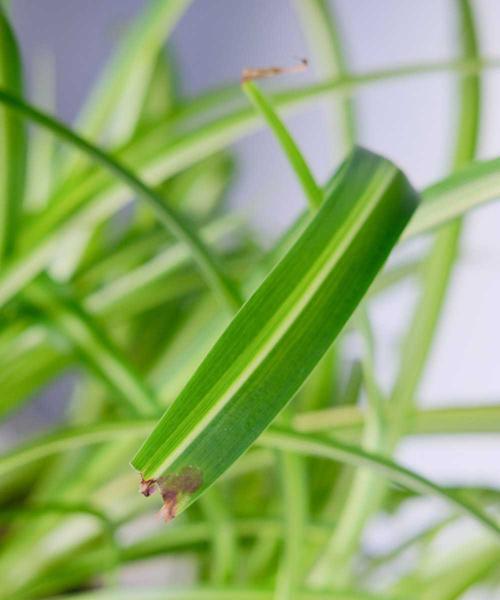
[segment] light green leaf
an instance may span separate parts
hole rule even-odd
[[[26,210],[30,213],[39,213],[46,207],[46,203],[50,200],[50,194],[55,176],[55,168],[56,140],[50,132],[44,129],[38,128],[30,132],[27,159],[26,198]],[[53,54],[46,52],[39,52],[34,57],[34,63],[32,67],[33,77],[31,84],[31,94],[44,109],[55,112],[56,102],[56,89],[55,58]]]
[[[294,4],[313,54],[314,61],[313,67],[322,77],[335,78],[349,78],[345,63],[344,51],[338,24],[338,19],[332,5],[326,0],[295,0]],[[341,141],[342,147],[348,150],[355,144],[357,127],[353,102],[353,98],[345,97],[340,99],[333,104],[330,119],[332,128],[340,126],[341,130]]]
[[[438,233],[422,271],[422,291],[405,337],[401,353],[401,363],[391,395],[390,403],[393,407],[391,415],[391,433],[394,443],[401,434],[405,418],[410,411],[430,354],[437,330],[438,322],[445,305],[448,288],[459,251],[462,226],[462,220],[455,220]],[[460,109],[456,144],[453,159],[453,168],[460,168],[469,161],[473,160],[478,142],[481,122],[481,79],[479,73],[465,75],[461,80]],[[460,0],[457,4],[460,40],[464,57],[470,60],[478,59],[480,53],[477,38],[473,11],[468,0]],[[446,206],[446,195],[441,195],[441,207]],[[477,200],[477,192],[473,192]]]
[[[232,108],[225,114],[207,122],[205,111],[210,115],[226,99],[236,98],[240,88],[224,89],[193,101],[177,112],[176,117],[153,128],[133,141],[120,156],[126,163],[137,165],[143,177],[156,182],[174,174],[253,131],[259,126],[259,117],[250,109]],[[93,170],[82,179],[70,182],[69,189],[60,189],[51,203],[54,209],[47,212],[22,236],[22,249],[0,276],[0,301],[5,302],[33,277],[47,266],[56,253],[62,239],[76,229],[98,222],[108,217],[125,202],[129,195],[100,172]],[[455,60],[438,63],[413,65],[371,72],[288,90],[271,97],[276,108],[297,109],[315,100],[337,93],[349,93],[360,87],[388,80],[455,70],[462,73],[476,72],[483,68],[498,68],[498,61],[479,61]],[[486,195],[475,202],[473,184],[480,184],[483,177],[477,173],[477,179],[466,181],[458,177],[454,183],[459,191],[464,184],[468,191],[466,205],[458,206],[458,212],[500,195],[500,182],[491,180]],[[442,216],[426,226],[434,227],[443,223]],[[192,117],[196,117],[196,128],[192,128]],[[0,93],[0,103],[6,99]],[[172,127],[178,132],[172,136]],[[453,197],[453,189],[448,193]]]
[[[242,88],[252,103],[262,115],[274,133],[297,176],[311,209],[317,209],[321,204],[323,197],[323,192],[317,184],[311,172],[309,167],[297,145],[284,124],[275,111],[270,101],[254,82],[248,81],[242,84]]]
[[[383,475],[394,482],[424,495],[430,494],[442,498],[462,513],[467,515],[482,525],[500,540],[500,526],[495,519],[453,492],[446,489],[383,456],[333,440],[328,440],[283,429],[273,428],[263,434],[259,440],[259,444],[268,447],[341,461],[358,467],[367,466]]]
[[[156,64],[156,60],[163,45],[192,0],[151,0],[120,41],[117,50],[107,65],[97,85],[77,121],[77,127],[91,137],[102,136],[102,132],[108,132],[109,141],[116,144],[128,138],[134,129],[141,111],[152,75]]]
[[[439,434],[492,433],[500,433],[500,405],[482,405],[474,401],[470,401],[471,406],[440,408],[416,411],[410,414],[408,421],[409,428],[407,433],[420,435]],[[307,432],[327,432],[337,435],[345,433],[358,435],[364,423],[364,411],[356,406],[339,406],[341,407],[306,412],[296,415],[293,421],[293,425],[297,430]]]
[[[12,253],[19,226],[19,218],[23,201],[26,154],[26,142],[25,129],[21,118],[7,107],[0,107],[0,263],[4,262],[5,257]],[[17,95],[22,96],[22,66],[19,52],[15,37],[4,11],[0,5],[0,87],[11,91]]]
[[[308,456],[318,456],[347,463],[359,467],[367,467],[383,473],[390,479],[420,494],[433,494],[451,502],[462,511],[477,518],[478,508],[470,506],[454,494],[388,459],[339,441],[302,433],[289,429],[271,428],[258,439],[258,444],[265,447],[289,451]],[[69,427],[29,442],[0,457],[0,476],[4,476],[12,471],[56,453],[63,453],[69,450],[113,440],[126,440],[138,438],[151,430],[154,423],[150,420],[135,419],[131,421],[121,421],[95,424],[77,427]],[[499,526],[487,516],[480,512],[480,521],[497,534],[500,532]],[[455,432],[460,432],[467,418],[474,415],[475,409],[463,409],[463,418],[455,424]],[[491,411],[484,407],[489,422],[498,417],[499,407],[491,407]],[[433,410],[423,413],[424,421],[429,420],[430,432],[434,431],[432,426]],[[454,432],[445,423],[444,432]],[[425,421],[421,431],[425,433]]]
[[[490,160],[473,162],[424,190],[421,204],[403,234],[402,239],[407,239],[428,232],[443,225],[475,208],[500,197],[500,158]]]
[[[59,121],[29,105],[10,93],[0,90],[0,101],[25,117],[50,130],[61,139],[78,149],[117,177],[152,208],[160,222],[176,237],[188,246],[200,269],[221,299],[232,308],[239,307],[241,302],[239,293],[222,269],[217,258],[210,251],[185,219],[168,206],[165,200],[131,171],[107,153],[78,135]],[[19,277],[17,272],[11,280],[11,285],[5,300],[20,289],[25,282],[26,273]],[[24,265],[32,276],[36,271],[31,271],[32,266]],[[11,265],[11,269],[17,271],[16,267]]]
[[[128,408],[130,413],[136,415],[153,415],[157,413],[160,406],[154,394],[105,332],[70,294],[68,290],[51,281],[49,277],[42,276],[28,287],[26,293],[30,300],[43,311],[57,330],[68,339],[90,368],[109,385],[112,391],[118,395],[119,406]]]
[[[174,494],[173,512],[184,508],[224,472],[252,443],[296,392],[344,325],[385,260],[417,204],[417,197],[402,173],[388,161],[358,148],[341,168],[336,183],[320,210],[293,247],[244,306],[212,349],[195,374],[135,457],[132,464],[147,479],[165,477],[183,481],[183,472],[196,473],[189,493]]]
[[[141,587],[139,591],[127,590],[117,588],[58,597],[59,600],[273,600],[274,594],[273,590],[254,589],[246,587],[227,587],[221,588],[199,587],[183,589],[145,589]],[[393,595],[389,596],[347,590],[343,591],[315,592],[305,591],[300,594],[300,600],[402,600],[402,597]],[[406,596],[404,600],[415,600],[414,598]],[[54,598],[46,600],[57,600]]]

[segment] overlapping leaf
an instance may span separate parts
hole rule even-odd
[[[390,162],[359,148],[343,165],[322,207],[295,244],[237,315],[133,460],[133,465],[145,479],[162,479],[175,489],[162,491],[169,499],[169,515],[173,514],[197,496],[222,474],[252,443],[296,392],[352,313],[394,245],[416,206],[417,196],[402,173]],[[188,489],[182,489],[185,480]]]

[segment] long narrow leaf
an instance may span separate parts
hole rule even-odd
[[[417,197],[402,173],[387,161],[360,148],[341,168],[336,186],[302,236],[245,305],[213,348],[188,384],[135,457],[132,464],[146,480],[162,478],[175,482],[189,480],[187,489],[163,491],[173,501],[167,508],[171,515],[184,508],[230,466],[253,442],[295,393],[342,328],[385,260],[417,204]]]
[[[420,494],[432,494],[451,502],[458,508],[469,515],[478,519],[496,534],[500,535],[500,528],[496,522],[452,493],[388,459],[365,451],[358,447],[325,438],[298,432],[288,429],[279,429],[272,427],[258,439],[258,445],[310,456],[318,456],[347,463],[359,467],[366,467],[376,469],[390,479]],[[66,429],[34,441],[14,450],[0,458],[0,475],[4,475],[29,463],[44,458],[53,454],[110,440],[128,440],[139,437],[150,430],[154,423],[150,420],[136,420],[130,421],[121,421],[114,423],[104,423]]]
[[[15,240],[19,227],[19,217],[23,200],[26,154],[25,128],[20,117],[7,107],[0,107],[0,264],[4,263],[6,257],[13,251]],[[15,37],[3,9],[0,5],[0,86],[20,96],[22,95],[22,69],[20,57]]]
[[[408,433],[420,435],[437,434],[495,433],[500,433],[500,406],[495,404],[489,405],[479,405],[475,402],[471,402],[472,406],[468,407],[451,407],[440,409],[432,409],[415,411],[409,416]],[[305,432],[330,432],[336,434],[346,433],[356,434],[360,431],[364,421],[364,413],[360,408],[353,406],[340,407],[301,413],[294,418],[293,425],[297,430]]]
[[[77,121],[77,127],[92,138],[107,131],[114,143],[127,138],[135,127],[155,64],[155,60],[169,35],[192,0],[153,0],[148,3],[143,12],[123,37],[115,53],[103,73],[97,85]]]
[[[287,157],[290,164],[294,170],[301,185],[310,207],[315,210],[319,207],[322,201],[323,195],[312,174],[308,165],[294,140],[281,120],[275,111],[270,101],[254,82],[248,81],[242,84],[242,88],[256,108],[262,115],[274,133]]]
[[[392,436],[395,441],[401,433],[404,421],[414,401],[414,397],[425,369],[436,333],[439,320],[446,301],[446,296],[459,250],[462,226],[461,220],[455,220],[439,232],[425,264],[422,279],[422,291],[406,336],[402,350],[401,364],[393,389],[390,403],[393,407],[392,418]],[[461,81],[461,108],[458,125],[458,133],[453,161],[453,168],[460,168],[474,157],[479,138],[481,118],[481,81],[479,73],[465,75]],[[474,17],[469,0],[461,0],[457,3],[460,38],[464,57],[470,60],[477,60],[480,52],[476,35]]]
[[[170,208],[163,198],[159,195],[133,173],[108,154],[72,131],[62,123],[29,105],[10,93],[0,90],[0,101],[25,117],[50,130],[63,140],[69,143],[87,155],[94,161],[101,165],[121,180],[151,206],[160,222],[180,240],[188,246],[200,269],[219,296],[232,307],[240,305],[240,296],[236,289],[220,267],[216,258],[184,219]],[[14,288],[9,291],[14,294],[18,289]],[[17,279],[17,287],[21,281]]]
[[[257,128],[259,124],[258,116],[251,110],[232,109],[230,113],[197,127],[195,131],[184,132],[196,110],[207,105],[209,114],[220,103],[221,99],[238,95],[239,87],[229,92],[225,90],[194,101],[178,114],[174,121],[154,128],[145,136],[141,136],[130,145],[123,154],[123,158],[127,163],[139,166],[142,175],[153,181],[169,176],[192,164],[196,161],[228,145]],[[82,225],[105,219],[121,206],[128,196],[93,171],[92,175],[72,186],[70,191],[65,189],[52,210],[47,212],[26,234],[22,254],[18,255],[0,275],[0,302],[7,301],[32,278],[47,266],[56,253],[60,239]],[[498,68],[498,62],[484,60],[477,62],[460,60],[376,71],[312,85],[280,93],[273,97],[273,103],[278,108],[297,108],[317,99],[339,92],[352,92],[361,86],[398,78],[445,72],[452,70],[462,73],[476,72],[483,68]],[[492,176],[494,165],[486,174],[476,171],[463,179],[459,177],[452,184],[457,187],[458,213],[498,196],[500,192],[500,180]],[[425,226],[431,228],[443,223],[443,212],[438,207],[438,193],[431,212],[438,211],[438,218],[434,223],[432,213],[428,215],[432,221]],[[454,199],[454,192],[451,188],[445,190],[446,194],[443,204],[449,205],[448,198]],[[484,189],[476,202],[474,192],[474,185]],[[170,134],[173,124],[182,132],[172,138]],[[489,181],[486,189],[481,186],[486,177]],[[465,185],[465,193],[461,195],[461,188]]]
[[[57,145],[54,137],[48,130],[38,128],[30,132],[27,160],[26,195],[26,211],[39,215],[50,199],[50,194],[55,178],[55,158]],[[32,89],[31,94],[45,110],[54,112],[56,104],[56,87],[55,58],[52,53],[40,53],[34,57]]]
[[[274,428],[262,435],[259,444],[269,447],[337,460],[356,466],[369,466],[393,481],[411,489],[421,494],[428,494],[440,497],[460,511],[480,523],[500,540],[500,526],[494,518],[489,516],[480,509],[453,493],[406,468],[401,466],[382,456],[332,440],[325,440],[304,434]]]
[[[345,59],[337,23],[337,19],[330,3],[326,0],[309,0],[305,2],[301,0],[295,0],[294,4],[299,16],[314,57],[314,66],[321,76],[331,78],[337,77],[341,78],[349,76],[345,66]],[[330,120],[333,125],[337,125],[336,121],[339,120],[342,131],[342,147],[348,150],[355,144],[357,126],[356,126],[353,102],[352,98],[342,98],[333,106],[334,110]]]
[[[157,413],[159,405],[154,395],[101,327],[83,309],[68,292],[47,277],[41,277],[28,288],[27,293],[31,301],[40,307],[54,325],[71,343],[83,357],[86,364],[104,380],[121,400],[120,404],[127,407],[132,414],[149,415]]]
[[[227,587],[223,588],[217,587],[196,587],[191,589],[146,589],[142,588],[138,591],[126,590],[119,588],[62,596],[58,596],[58,600],[273,600],[274,594],[272,590],[268,590],[237,587]],[[299,600],[403,600],[401,596],[389,596],[348,590],[346,591],[331,591],[322,593],[306,591],[300,593]],[[406,596],[404,600],[417,600],[414,598]],[[47,600],[57,600],[53,598]]]

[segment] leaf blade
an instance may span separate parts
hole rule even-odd
[[[292,249],[276,267],[228,327],[186,387],[132,461],[132,465],[147,479],[194,466],[203,473],[203,482],[192,498],[208,487],[256,438],[297,390],[344,324],[389,252],[416,205],[416,195],[401,172],[388,161],[359,148],[342,168],[338,185]],[[257,411],[249,398],[259,407]]]
[[[155,395],[105,331],[84,309],[82,305],[65,289],[47,276],[43,276],[31,283],[26,292],[31,301],[45,313],[56,330],[68,340],[81,355],[84,363],[101,378],[118,397],[119,407],[127,409],[132,415],[149,415],[158,413],[160,405]]]
[[[149,204],[161,224],[188,246],[194,258],[210,285],[213,285],[216,293],[231,308],[240,306],[240,293],[222,268],[217,257],[208,249],[188,222],[167,204],[161,196],[130,170],[108,153],[77,134],[60,121],[41,111],[4,90],[0,89],[0,101],[13,110],[24,117],[51,131],[61,139],[73,146],[110,172],[124,183],[142,199]],[[19,291],[19,284],[23,282],[23,276],[14,283],[10,291]],[[31,266],[24,265],[31,272]],[[9,299],[8,295],[4,298],[4,302]]]
[[[21,118],[7,107],[0,107],[0,114],[0,263],[13,251],[19,223],[19,219],[24,192],[24,185],[26,154],[26,133]],[[19,51],[14,33],[5,14],[4,9],[0,6],[0,86],[11,91],[16,94],[22,95],[22,67]]]
[[[242,88],[251,102],[264,118],[280,144],[282,149],[295,173],[309,204],[310,209],[315,210],[320,206],[323,198],[323,194],[316,182],[307,163],[304,158],[298,146],[294,140],[283,122],[274,109],[271,102],[253,81],[247,81],[242,84]]]
[[[342,461],[357,467],[369,467],[382,474],[393,481],[411,489],[421,494],[430,494],[441,498],[452,505],[458,510],[482,524],[486,529],[500,539],[500,525],[492,518],[474,505],[461,498],[454,493],[381,455],[374,453],[336,441],[317,438],[284,429],[273,428],[264,434],[258,443],[264,446]]]

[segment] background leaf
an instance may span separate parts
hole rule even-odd
[[[26,134],[24,125],[21,118],[7,107],[0,107],[0,263],[4,262],[6,257],[12,253],[19,228],[24,193],[26,152]],[[23,89],[21,60],[14,33],[7,19],[4,8],[0,6],[0,87],[7,89],[18,96],[22,96]]]

